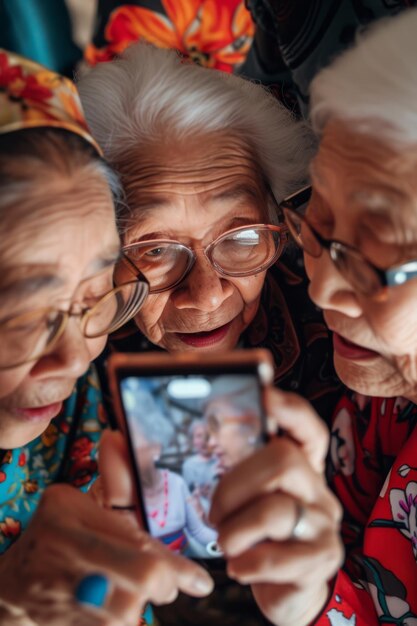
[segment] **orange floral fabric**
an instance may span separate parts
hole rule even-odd
[[[86,60],[93,65],[102,61],[107,61],[119,54],[132,43],[142,39],[162,48],[173,48],[200,65],[229,72],[233,71],[234,66],[243,62],[253,40],[254,26],[251,17],[242,0],[162,0],[158,5],[165,13],[139,5],[140,3],[122,3],[111,11],[104,29],[104,41],[101,45],[96,42],[88,46],[85,53]]]
[[[100,148],[89,133],[75,85],[68,79],[38,64],[13,53],[0,49],[0,134],[17,131],[24,128],[45,127],[63,128],[79,135],[91,144],[101,154]]]

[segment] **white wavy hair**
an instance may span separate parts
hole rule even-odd
[[[90,130],[102,148],[109,163],[116,164],[124,154],[134,148],[146,147],[162,134],[166,142],[199,134],[208,134],[220,131],[228,131],[241,137],[255,153],[261,169],[278,201],[299,188],[306,180],[308,163],[312,155],[314,143],[311,132],[304,122],[296,121],[289,111],[261,86],[239,77],[200,67],[183,60],[175,51],[156,48],[150,44],[138,43],[128,48],[119,60],[97,65],[80,79],[78,86]]]
[[[339,119],[348,124],[353,130],[379,137],[394,145],[417,144],[417,9],[408,9],[396,17],[383,19],[361,36],[354,47],[337,58],[329,67],[322,70],[313,81],[311,85],[311,106],[310,113],[314,130],[319,134],[330,119]]]

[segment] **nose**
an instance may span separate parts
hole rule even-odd
[[[95,339],[86,339],[82,333],[79,319],[75,317],[70,317],[63,333],[59,338],[57,342],[46,355],[40,358],[34,367],[36,374],[45,377],[70,378],[76,379],[85,373],[89,366],[92,359],[99,354],[105,345],[106,337],[99,337]]]
[[[305,266],[310,281],[309,294],[311,298],[317,306],[324,310],[330,310],[339,312],[349,317],[356,318],[361,316],[363,311],[355,292],[348,281],[339,272],[332,261],[327,251],[323,251],[319,258],[314,258],[307,254],[304,254]]]
[[[216,310],[232,295],[234,287],[228,279],[220,276],[214,269],[206,258],[203,256],[197,258],[195,263],[191,271],[184,281],[175,289],[171,297],[174,305],[179,309],[194,308],[206,312],[212,312]]]

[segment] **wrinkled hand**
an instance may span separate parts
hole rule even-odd
[[[172,602],[180,591],[196,596],[204,596],[212,590],[212,582],[207,573],[194,563],[170,552],[158,541],[153,539],[128,517],[115,511],[101,507],[91,496],[66,485],[55,485],[47,489],[29,526],[23,535],[0,559],[0,616],[4,625],[28,626],[34,624],[53,626],[88,626],[136,625],[146,602],[161,604]],[[78,604],[74,594],[80,580],[86,575],[93,573],[104,574],[110,582],[110,589],[104,606],[101,610]],[[102,483],[102,495],[110,504],[112,488],[116,502],[132,491],[127,470],[115,467],[114,484]],[[120,452],[114,444],[114,439],[112,433],[106,438],[104,458],[117,459]],[[125,478],[120,474],[121,484],[117,482],[118,470],[126,472]]]
[[[339,532],[341,516],[341,506],[326,485],[323,472],[328,443],[327,429],[307,402],[295,395],[268,389],[266,397],[269,431],[275,433],[278,427],[285,430],[286,436],[273,439],[270,443],[234,468],[222,478],[213,498],[210,519],[219,531],[219,541],[227,560],[228,574],[242,584],[250,584],[259,607],[270,621],[280,626],[306,626],[317,616],[325,604],[328,593],[327,583],[341,565],[343,553]],[[304,530],[301,537],[296,540],[291,536],[300,510],[299,503],[304,508]]]

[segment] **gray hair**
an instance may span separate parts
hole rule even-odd
[[[226,131],[242,138],[254,152],[261,169],[278,202],[304,184],[307,174],[307,167],[313,151],[312,133],[304,122],[299,121],[264,88],[245,79],[185,62],[175,51],[157,48],[141,42],[128,48],[121,58],[109,63],[102,63],[83,76],[78,84],[80,95],[91,132],[102,148],[110,164],[117,164],[128,151],[142,147],[145,151],[148,145],[162,136],[166,142],[195,135]]]
[[[356,46],[343,54],[330,66],[321,71],[311,84],[311,119],[316,132],[321,132],[328,121],[332,119],[338,119],[348,124],[355,131],[381,137],[389,143],[401,145],[417,143],[417,9],[410,9],[393,18],[381,20],[358,40]]]
[[[104,179],[109,186],[116,203],[121,196],[121,186],[117,175],[86,141],[76,135],[65,130],[53,128],[34,128],[6,134],[0,137],[0,211],[12,205],[18,205],[22,198],[30,196],[32,185],[39,185],[39,179],[44,180],[45,176],[52,177],[55,173],[67,176],[77,174],[84,169],[87,177],[98,176]]]

